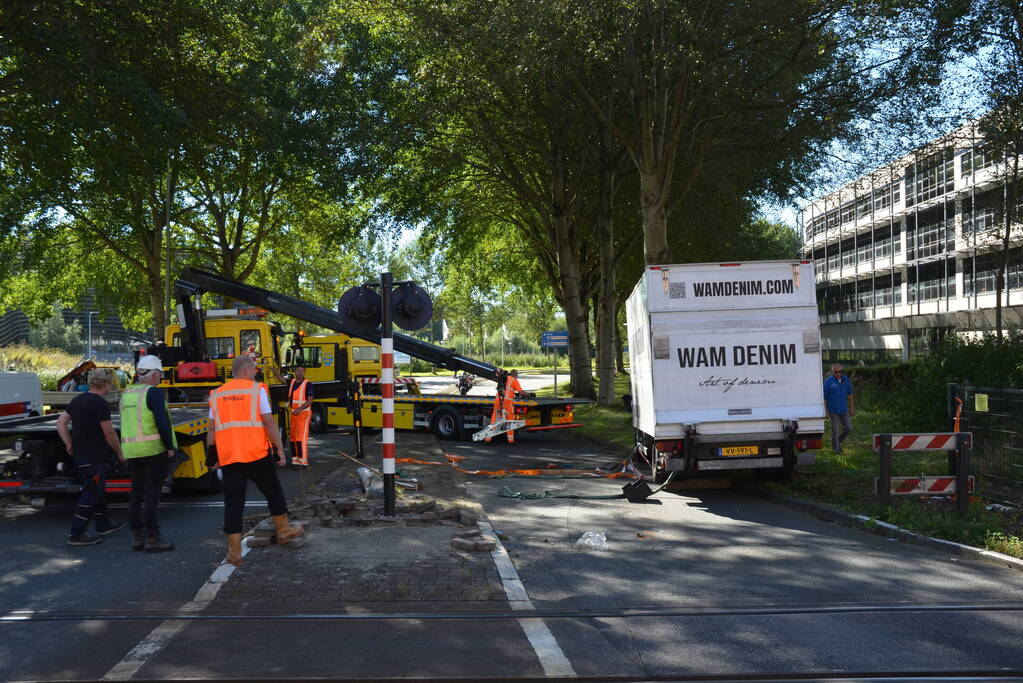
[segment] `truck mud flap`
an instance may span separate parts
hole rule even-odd
[[[783,467],[783,458],[779,457],[772,458],[733,458],[718,460],[702,460],[698,461],[698,471],[723,470],[734,470],[768,468],[779,468]]]

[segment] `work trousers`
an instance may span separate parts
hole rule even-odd
[[[841,443],[852,433],[853,429],[851,418],[848,412],[840,414],[830,412],[828,413],[831,423],[831,428],[832,448],[835,453],[841,453]]]
[[[159,454],[145,457],[128,459],[131,481],[131,491],[129,499],[129,526],[134,531],[144,530],[147,535],[156,535],[159,531],[157,512],[164,479],[171,461],[162,450]]]
[[[291,462],[295,465],[308,465],[308,442],[311,419],[311,413],[308,409],[299,413],[291,413],[290,418],[289,435],[291,442]]]
[[[288,510],[285,496],[277,474],[276,467],[273,457],[269,456],[252,462],[228,464],[221,467],[223,476],[222,481],[225,507],[224,516],[224,534],[241,533],[248,481],[252,481],[267,500],[271,516],[285,514]]]
[[[82,487],[72,520],[70,532],[71,536],[78,536],[85,532],[91,519],[95,519],[97,531],[104,531],[112,526],[108,514],[106,499],[106,478],[109,468],[108,463],[80,460],[75,460],[74,465],[82,481]]]
[[[492,413],[491,424],[498,422],[502,417],[506,420],[512,420],[516,418],[514,402],[511,398],[506,398],[502,400],[499,395],[495,400]],[[505,433],[507,434],[508,443],[515,443],[515,431],[509,431]],[[492,439],[488,437],[484,441],[489,443]]]

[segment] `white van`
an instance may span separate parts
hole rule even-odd
[[[799,464],[813,463],[814,450],[821,448],[824,430],[820,338],[812,261],[764,261],[756,262],[647,266],[626,305],[632,388],[633,420],[639,450],[649,459],[655,479],[670,472],[691,473],[726,470],[765,469],[788,475]]]
[[[43,406],[43,399],[39,377],[34,373],[26,372],[0,371],[0,421],[8,421],[42,414]]]

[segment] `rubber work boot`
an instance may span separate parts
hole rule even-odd
[[[305,530],[303,526],[293,526],[288,523],[288,518],[286,514],[272,516],[276,529],[277,544],[283,544],[302,535]]]
[[[145,539],[144,546],[145,552],[150,553],[171,551],[175,549],[174,544],[166,540],[158,533],[154,534],[147,534]]]
[[[143,551],[145,546],[146,536],[144,530],[133,530],[133,535],[131,548],[133,552]]]
[[[244,561],[242,555],[241,543],[242,533],[234,533],[232,534],[227,534],[227,543],[228,551],[224,561],[237,567],[242,565]]]

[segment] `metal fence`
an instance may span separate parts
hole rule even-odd
[[[957,398],[962,400],[960,431],[974,433],[972,468],[976,481],[976,491],[979,495],[1015,505],[1023,505],[1023,390],[1004,389],[956,384],[948,384],[948,417],[951,430],[958,405]]]

